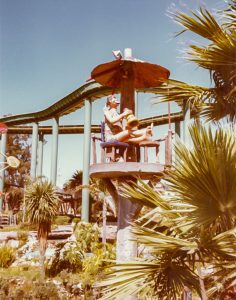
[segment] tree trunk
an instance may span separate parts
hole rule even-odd
[[[206,292],[204,281],[202,278],[202,274],[200,265],[198,263],[197,269],[199,280],[200,287],[201,293],[201,299],[204,300],[208,300],[208,298]]]
[[[41,280],[44,281],[45,277],[45,255],[47,244],[47,235],[43,235],[45,236],[40,236],[39,241],[39,245],[40,261],[40,268]]]
[[[102,241],[104,249],[106,249],[106,224],[107,210],[107,206],[106,197],[104,197],[103,200],[103,214],[102,212],[103,218],[103,222],[102,237]]]

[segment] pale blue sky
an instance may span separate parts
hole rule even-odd
[[[84,84],[92,69],[98,64],[113,60],[112,50],[129,47],[133,49],[133,55],[138,58],[162,65],[171,71],[171,77],[180,80],[199,85],[208,85],[209,81],[207,72],[202,71],[182,59],[183,51],[190,41],[204,42],[187,33],[177,38],[173,38],[174,32],[180,29],[167,15],[167,10],[178,8],[186,11],[199,8],[200,3],[211,9],[221,9],[224,5],[224,0],[174,0],[121,0],[117,1],[103,0],[0,0],[0,115],[9,114],[18,114],[40,110],[45,108]],[[78,168],[82,167],[81,151],[82,143],[82,136],[60,136],[59,167],[61,175],[60,181],[67,179]],[[146,116],[151,113],[158,113],[158,109],[150,106],[150,96],[146,95],[139,106],[139,114]],[[83,123],[83,111],[78,111],[62,119],[60,123],[69,124]],[[94,105],[93,112],[93,123],[98,123],[102,117],[101,109],[103,105],[102,100]],[[44,171],[45,175],[49,176],[50,146],[50,137],[45,137],[48,141],[46,147]],[[78,143],[73,142],[73,148],[71,144],[72,139]]]

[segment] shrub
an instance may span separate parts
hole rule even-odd
[[[46,283],[38,282],[33,282],[29,280],[23,280],[19,281],[18,279],[14,278],[7,278],[9,279],[0,278],[0,299],[23,300],[31,300],[35,299],[46,300],[50,299],[51,300],[59,300],[64,298],[60,297],[57,289],[55,285],[51,282],[44,282]]]
[[[74,241],[69,241],[62,243],[58,244],[54,257],[51,262],[51,265],[49,261],[49,263],[46,271],[49,276],[55,276],[63,270],[67,270],[73,273],[82,269],[82,264],[83,254],[80,249],[79,245]]]
[[[17,233],[17,237],[20,243],[19,247],[22,247],[28,240],[28,232],[24,231],[18,231]]]
[[[81,249],[81,251],[86,253],[89,252],[93,252],[93,250],[95,250],[99,241],[99,230],[93,224],[89,223],[78,223],[76,226],[75,230],[75,234],[76,238],[78,244]]]
[[[13,248],[7,246],[4,246],[0,247],[0,267],[3,268],[7,268],[15,261],[16,257],[16,250]]]
[[[47,299],[54,300],[59,300],[61,299],[59,295],[58,291],[56,287],[53,283],[49,282],[45,283],[40,282],[36,282],[34,285],[34,287],[31,293],[32,295],[32,299],[49,300]]]
[[[72,218],[67,216],[57,216],[54,221],[53,223],[56,225],[66,225],[71,223],[72,222]]]

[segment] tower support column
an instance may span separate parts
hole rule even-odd
[[[83,158],[83,181],[82,181],[84,186],[89,186],[89,176],[90,160],[90,156],[91,134],[91,124],[92,106],[91,101],[90,99],[86,99],[84,104],[85,108],[84,129],[84,137]],[[82,205],[81,220],[85,222],[89,222],[89,189],[88,187],[84,187],[82,190]]]
[[[34,123],[32,127],[32,140],[31,157],[31,162],[30,175],[32,180],[35,180],[36,178],[36,174],[37,156],[38,138],[38,124],[36,123]]]
[[[52,148],[51,165],[51,176],[50,178],[53,185],[56,185],[57,181],[57,170],[58,152],[58,142],[59,124],[59,118],[53,118],[52,133]]]

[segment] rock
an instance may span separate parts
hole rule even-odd
[[[19,240],[12,239],[14,240],[11,239],[7,241],[6,245],[13,248],[18,248],[20,243]]]

